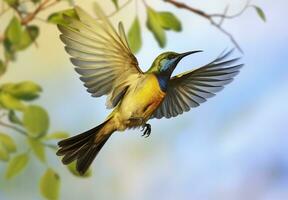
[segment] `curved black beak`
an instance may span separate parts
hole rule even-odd
[[[195,53],[202,52],[202,50],[197,50],[195,51],[191,51],[183,53],[178,54],[172,61],[171,65],[165,70],[166,72],[169,76],[170,77],[176,67],[180,61],[182,59],[187,56]]]
[[[201,50],[197,50],[195,51],[191,51],[179,54],[178,58],[178,62],[179,61],[183,58],[189,55],[201,52],[204,52]]]

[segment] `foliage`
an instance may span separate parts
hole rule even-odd
[[[60,175],[55,171],[49,168],[49,162],[47,162],[46,153],[47,149],[51,149],[53,152],[58,148],[52,143],[59,139],[63,139],[69,136],[67,132],[60,131],[49,134],[49,116],[47,111],[41,106],[33,104],[33,100],[37,99],[42,91],[42,88],[36,83],[29,81],[25,81],[17,83],[8,83],[0,85],[0,113],[1,111],[0,125],[8,130],[9,128],[14,132],[22,134],[27,139],[27,148],[24,152],[19,151],[16,142],[7,132],[0,132],[0,160],[7,165],[5,174],[6,180],[11,179],[23,172],[28,164],[32,153],[43,165],[47,170],[41,178],[40,187],[41,194],[48,199],[57,199],[59,194],[60,184]],[[69,166],[69,171],[76,176],[81,176],[76,173],[75,165],[73,166]],[[84,177],[88,177],[87,173]],[[44,187],[49,186],[49,189]]]
[[[263,10],[258,6],[254,6],[256,5],[252,6],[254,7],[259,17],[265,22],[266,20],[266,16]]]
[[[0,127],[10,130],[14,133],[18,133],[25,137],[27,148],[25,151],[20,151],[13,137],[9,134],[1,129],[0,138],[0,162],[6,166],[6,170],[5,175],[6,179],[12,179],[24,172],[30,160],[32,154],[43,164],[44,172],[39,182],[40,186],[40,192],[44,198],[52,200],[59,198],[60,188],[60,176],[55,170],[50,167],[46,155],[47,148],[54,152],[57,148],[55,144],[58,140],[68,137],[68,133],[59,131],[50,133],[49,130],[50,122],[48,112],[41,106],[33,104],[33,101],[39,98],[43,88],[30,80],[17,83],[7,83],[0,85]],[[0,56],[0,77],[6,73],[10,62],[16,62],[18,52],[26,50],[34,44],[38,47],[37,40],[39,35],[45,31],[40,29],[36,22],[38,16],[42,11],[56,6],[62,2],[67,5],[67,9],[56,12],[50,12],[46,20],[51,25],[66,23],[65,16],[78,17],[73,8],[68,8],[68,5],[73,5],[74,0],[29,0],[25,1],[17,0],[4,0],[4,6],[0,12],[0,18],[7,11],[11,13],[11,17],[2,34],[0,32],[0,44],[4,50],[4,54]],[[146,19],[141,18],[136,14],[128,31],[128,40],[131,50],[135,53],[140,51],[143,43],[142,34],[145,29],[140,22],[146,22],[146,27],[151,33],[160,47],[164,49],[168,40],[166,34],[167,31],[181,32],[182,28],[181,20],[173,13],[168,11],[159,11],[149,5],[143,0],[143,4],[146,12]],[[164,0],[163,2],[168,3],[182,9],[185,9],[207,20],[213,25],[223,32],[225,32],[221,25],[224,19],[231,19],[239,16],[248,8],[254,8],[259,17],[266,22],[266,17],[264,12],[259,6],[247,4],[237,15],[216,14],[210,15],[203,11],[173,0]],[[122,6],[118,0],[110,0],[111,4],[116,11],[106,16],[112,17],[115,13],[119,12],[132,2],[137,0],[127,0]],[[80,177],[80,175],[76,170],[75,161],[66,167],[75,176]],[[83,177],[90,177],[92,173],[90,169]],[[214,21],[215,18],[220,18],[220,24]],[[232,40],[231,41],[237,46],[237,43]]]

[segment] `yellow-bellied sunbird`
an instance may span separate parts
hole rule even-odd
[[[118,33],[114,28],[99,6],[95,4],[95,9],[98,19],[94,19],[79,7],[74,7],[78,16],[77,19],[64,15],[66,25],[57,25],[61,33],[60,38],[64,43],[66,52],[72,56],[71,61],[76,67],[76,71],[81,75],[80,79],[84,82],[84,85],[89,93],[94,97],[99,97],[103,95],[107,95],[107,108],[115,108],[103,123],[83,133],[67,139],[62,140],[58,144],[60,148],[56,155],[63,156],[62,161],[65,165],[77,160],[76,169],[80,174],[84,174],[87,170],[100,150],[112,134],[116,131],[123,131],[130,128],[138,127],[142,127],[145,136],[149,136],[151,131],[151,126],[146,122],[150,119],[155,118],[159,119],[165,117],[167,118],[174,117],[190,110],[191,107],[197,107],[223,88],[223,86],[231,82],[238,73],[243,64],[234,64],[240,58],[226,59],[233,51],[224,52],[217,58],[208,64],[199,68],[178,75],[171,78],[171,74],[181,59],[189,55],[201,51],[192,51],[184,53],[166,52],[159,55],[154,61],[148,71],[142,72],[135,57],[129,47],[122,24],[119,22]]]

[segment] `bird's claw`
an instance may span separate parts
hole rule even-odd
[[[141,135],[144,136],[145,136],[145,138],[149,137],[151,133],[151,125],[150,124],[146,124],[143,126],[142,127],[141,131],[145,130],[143,131],[145,132]]]

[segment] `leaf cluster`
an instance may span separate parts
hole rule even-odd
[[[49,129],[50,119],[47,111],[42,107],[33,103],[40,95],[42,88],[36,83],[29,81],[25,81],[17,83],[8,83],[0,85],[0,112],[2,112],[0,120],[0,125],[8,129],[11,129],[15,132],[21,133],[25,138],[27,146],[27,150],[23,152],[19,151],[16,143],[11,135],[3,132],[0,133],[0,161],[7,163],[7,166],[5,174],[6,179],[11,179],[23,172],[29,163],[31,153],[41,162],[46,169],[43,175],[40,179],[40,190],[42,195],[48,199],[58,199],[60,187],[60,175],[50,167],[47,161],[46,152],[48,148],[55,151],[57,147],[53,144],[56,140],[63,139],[69,136],[69,134],[61,131],[57,132],[49,133]],[[80,177],[76,170],[74,162],[66,168],[74,175]],[[88,177],[92,174],[90,170],[84,177]],[[6,117],[5,122],[4,121],[3,117]]]

